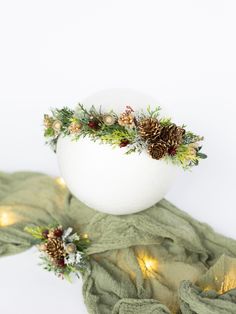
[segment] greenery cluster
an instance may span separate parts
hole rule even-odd
[[[114,147],[126,147],[126,154],[137,152],[147,151],[147,147],[148,143],[140,137],[138,126],[140,121],[147,119],[157,120],[161,127],[167,127],[173,124],[171,118],[164,118],[160,117],[160,113],[161,107],[156,107],[153,111],[149,105],[145,111],[134,112],[129,106],[123,114],[119,115],[113,111],[107,112],[103,112],[101,106],[98,111],[93,105],[88,111],[82,104],[78,104],[78,106],[74,111],[67,107],[52,110],[52,116],[44,115],[44,121],[46,142],[56,151],[56,146],[59,136],[71,136],[71,139],[76,141],[83,137],[88,137],[93,141],[98,141],[112,145]],[[197,165],[201,159],[208,157],[200,151],[202,147],[198,144],[204,138],[186,130],[186,126],[181,126],[185,132],[181,143],[177,148],[174,154],[167,154],[162,158],[167,161],[187,169]],[[131,117],[132,123],[126,123],[131,120],[124,120]],[[107,123],[107,117],[112,121],[112,123]],[[123,117],[124,123],[119,122]]]
[[[41,262],[40,265],[46,270],[53,273],[59,277],[63,279],[64,278],[71,282],[71,273],[79,277],[79,273],[83,273],[88,267],[88,257],[86,254],[86,250],[90,243],[90,241],[87,236],[83,236],[73,232],[72,228],[68,228],[64,230],[62,227],[55,224],[56,225],[40,226],[27,226],[24,230],[32,236],[36,240],[36,244],[40,252],[40,258]],[[50,235],[56,230],[60,230],[58,237],[61,244],[62,242],[64,248],[63,251],[63,261],[58,265],[54,259],[48,253],[47,244],[50,240]],[[65,250],[68,244],[71,245],[72,243],[75,248],[75,251],[69,253]],[[43,245],[45,249],[42,249],[42,245]]]

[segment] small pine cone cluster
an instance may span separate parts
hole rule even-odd
[[[125,112],[121,114],[118,120],[119,125],[123,126],[127,126],[130,127],[134,125],[134,116],[131,114],[133,113]]]
[[[64,257],[65,253],[64,247],[61,238],[49,238],[46,244],[46,252],[50,257],[50,258],[56,262],[56,261],[60,260]]]
[[[183,128],[179,127],[174,124],[172,124],[165,126],[161,126],[157,119],[149,118],[145,118],[139,122],[138,127],[139,136],[148,143],[148,151],[152,158],[157,159],[161,159],[167,154],[172,156],[176,154],[178,146],[182,143],[183,137],[185,131]]]
[[[146,119],[141,120],[138,125],[138,131],[140,136],[143,140],[147,140],[150,142],[155,143],[160,137],[161,132],[161,128],[159,123],[157,119],[148,118],[144,118]]]

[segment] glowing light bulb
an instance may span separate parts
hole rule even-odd
[[[154,265],[155,267],[155,261],[152,259],[145,259],[144,262],[145,266],[147,269],[147,270],[151,271],[154,267],[155,269]]]
[[[9,215],[8,214],[4,212],[4,213],[1,214],[0,219],[0,225],[3,226],[10,224],[9,223]]]
[[[155,277],[158,269],[158,260],[152,257],[151,257],[144,252],[140,252],[137,257],[138,262],[144,276],[145,277]]]
[[[205,287],[204,287],[203,291],[208,291],[213,290],[215,289],[211,286],[207,286]]]
[[[88,234],[83,234],[83,238],[87,239],[88,238]]]
[[[3,227],[11,225],[15,223],[16,223],[17,219],[13,212],[11,211],[9,207],[5,207],[7,208],[0,208],[0,227]]]
[[[218,292],[219,294],[223,294],[230,290],[235,289],[236,287],[236,272],[234,269],[230,269],[225,275],[220,278],[217,276],[214,277],[214,281],[215,283],[207,285],[204,287],[203,288],[204,291],[214,290]]]
[[[64,179],[61,177],[57,177],[55,180],[57,184],[64,188],[65,186],[66,188],[66,185]]]
[[[230,270],[224,277],[223,282],[222,281],[221,286],[219,292],[221,294],[223,294],[232,289],[235,289],[236,287],[236,272],[234,270]]]

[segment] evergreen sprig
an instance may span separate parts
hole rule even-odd
[[[86,236],[80,235],[75,232],[74,233],[72,228],[63,229],[62,226],[56,225],[42,226],[27,226],[24,230],[37,240],[37,246],[40,252],[40,258],[41,262],[40,265],[46,270],[53,273],[59,277],[67,279],[69,281],[71,281],[71,274],[75,274],[78,278],[79,277],[78,273],[84,273],[88,267],[88,257],[86,253],[87,248],[90,244],[90,239]]]

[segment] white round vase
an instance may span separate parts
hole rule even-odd
[[[99,211],[117,215],[127,214],[137,212],[146,209],[161,200],[168,191],[174,180],[178,171],[177,167],[162,160],[156,160],[151,158],[146,151],[139,153],[124,154],[128,148],[113,148],[108,144],[102,144],[98,141],[94,142],[87,138],[82,138],[77,141],[72,141],[70,136],[65,137],[61,136],[58,141],[57,146],[57,154],[60,171],[63,178],[67,186],[73,195],[90,207]],[[150,97],[132,90],[112,89],[94,94],[83,101],[85,107],[90,108],[92,104],[99,109],[101,105],[103,111],[109,110],[113,110],[117,113],[123,112],[127,104],[136,110],[141,108],[145,110],[147,105],[156,106],[157,102]]]

